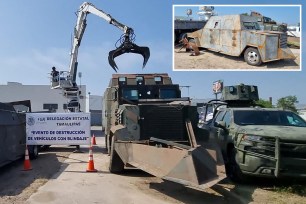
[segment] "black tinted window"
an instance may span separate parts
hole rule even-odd
[[[243,22],[244,27],[248,30],[260,30],[259,24],[256,22]]]
[[[163,99],[174,98],[178,98],[176,92],[176,90],[172,89],[160,89],[160,98]]]
[[[235,110],[234,113],[234,122],[239,125],[274,125],[289,126],[293,126],[306,127],[306,123],[301,117],[296,114],[292,112],[284,111],[276,111],[256,110]]]
[[[229,111],[227,111],[224,116],[223,121],[225,122],[225,126],[228,128],[230,124],[231,120],[231,112]]]
[[[122,94],[125,99],[132,100],[138,100],[138,90],[128,89],[123,89]]]
[[[221,121],[223,117],[225,111],[222,111],[218,112],[218,113],[216,117],[215,122]]]

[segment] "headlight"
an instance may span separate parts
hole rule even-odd
[[[256,146],[257,144],[257,142],[261,141],[262,137],[260,136],[254,135],[250,135],[244,134],[241,139],[241,144],[251,146]]]
[[[255,141],[256,142],[261,140],[263,138],[261,136],[253,135],[243,135],[242,139],[243,141],[246,140],[251,141]]]
[[[269,156],[274,156],[275,154],[275,142],[274,144],[275,138],[263,136],[253,135],[249,135],[245,134],[243,135],[242,135],[240,144],[243,145],[244,150],[260,154],[263,154]]]

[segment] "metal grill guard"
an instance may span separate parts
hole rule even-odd
[[[171,106],[167,105],[139,105],[140,112],[140,116],[141,136],[140,140],[146,140],[152,137],[173,141],[177,141],[188,140],[188,136],[186,131],[185,120],[187,113],[188,107],[180,105],[175,105]]]
[[[290,176],[295,175],[292,173],[300,170],[297,169],[298,165],[306,166],[306,143],[283,141],[278,137],[277,137],[264,141],[251,141],[260,144],[260,150],[265,150],[265,154],[260,153],[256,152],[259,148],[251,148],[247,150],[239,148],[239,143],[235,148],[239,151],[243,152],[244,154],[253,156],[269,160],[275,162],[274,171],[274,177],[278,177],[282,175],[286,175]],[[305,170],[304,173],[301,173],[300,176],[306,177]]]

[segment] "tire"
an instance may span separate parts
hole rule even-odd
[[[244,60],[250,65],[255,66],[259,66],[262,62],[260,54],[257,48],[254,48],[250,47],[246,49],[244,53]]]
[[[105,143],[108,155],[110,156],[111,148],[110,143],[111,145],[110,136],[106,135],[105,138]]]
[[[228,161],[226,165],[226,173],[228,178],[232,181],[238,183],[240,183],[245,180],[245,174],[244,176],[236,160],[236,150],[237,149],[233,148],[232,149],[228,151]]]
[[[31,159],[36,159],[37,158],[39,153],[39,149],[37,145],[30,145],[32,146],[28,146],[29,156],[30,159],[33,160]]]
[[[123,171],[124,169],[124,164],[123,162],[116,151],[115,150],[114,146],[115,142],[114,141],[114,137],[112,137],[111,148],[110,154],[109,171],[112,173],[119,173]]]
[[[108,153],[108,148],[107,135],[105,135],[105,147]]]
[[[51,145],[43,145],[38,149],[41,151],[45,151],[49,149]]]

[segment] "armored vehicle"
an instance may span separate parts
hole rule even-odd
[[[23,112],[16,111],[17,107],[19,110],[24,107],[23,111],[24,110],[30,110],[31,109],[30,105],[30,101],[15,101],[17,102],[5,103],[0,103],[0,167],[3,166],[24,156],[26,147],[26,126],[25,113]],[[29,153],[30,159],[35,159],[38,155],[38,146],[32,146],[28,146]]]
[[[188,33],[187,35],[189,39],[193,39],[198,47],[206,48],[213,51],[233,56],[239,56],[243,55],[246,62],[251,65],[257,66],[264,62],[273,61],[283,59],[295,59],[295,56],[287,46],[287,38],[286,33],[274,31],[261,31],[256,17],[241,15],[228,15],[226,16],[212,16],[203,28],[192,33]]]
[[[223,94],[223,101],[211,101],[205,105],[204,118],[199,126],[209,131],[211,140],[216,140],[221,149],[226,166],[227,176],[235,181],[241,181],[247,175],[273,177],[305,177],[306,159],[306,122],[299,116],[293,112],[274,108],[262,108],[255,105],[254,100],[258,99],[257,86],[237,85],[239,86],[232,86],[224,87]],[[208,110],[213,110],[213,116],[211,120],[205,120],[208,114]]]
[[[155,176],[168,180],[200,188],[207,188],[217,183],[225,177],[225,169],[223,163],[221,152],[217,146],[210,143],[204,130],[197,127],[197,123],[198,115],[196,106],[191,106],[189,98],[182,98],[179,85],[173,84],[171,78],[166,74],[114,74],[104,95],[104,116],[103,120],[105,131],[106,145],[110,155],[109,170],[113,173],[123,172],[125,166],[132,166],[143,170]]]

